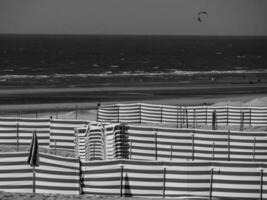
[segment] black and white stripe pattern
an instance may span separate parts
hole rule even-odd
[[[122,104],[106,105],[102,105],[98,107],[98,121],[103,122],[118,122],[141,123],[154,123],[171,124],[179,127],[187,125],[194,126],[198,124],[206,124],[211,125],[212,121],[212,113],[216,110],[217,121],[217,125],[240,125],[240,123],[244,123],[245,126],[267,126],[267,107],[245,107],[223,106],[178,106],[158,105],[138,103],[136,104]]]
[[[216,131],[209,130],[195,129],[168,128],[137,125],[115,124],[108,124],[102,127],[100,126],[89,126],[88,131],[83,130],[81,134],[86,135],[79,139],[80,157],[87,160],[97,154],[97,151],[100,157],[96,159],[104,159],[103,154],[104,149],[106,149],[106,159],[117,159],[126,158],[140,160],[184,160],[202,160],[225,161],[238,161],[247,162],[252,161],[263,162],[267,162],[267,133],[265,132]],[[89,141],[89,135],[91,139]]]
[[[159,127],[158,128],[146,126],[134,125],[127,125],[126,132],[129,142],[129,154],[130,159],[155,160],[201,160],[232,161],[242,161],[247,162],[252,161],[267,162],[267,132],[261,132],[217,131],[194,129],[167,128]]]
[[[4,152],[6,153],[0,153],[0,189],[1,191],[12,192],[32,192],[32,182],[33,184],[32,176],[33,178],[32,168],[27,164],[26,163],[28,155],[28,153],[26,152],[20,152],[10,153]]]
[[[198,161],[178,162],[139,161],[135,160],[114,160],[116,161],[84,162],[82,165],[84,176],[84,192],[94,194],[103,194],[120,195],[121,193],[126,196],[137,196],[160,197],[172,198],[190,196],[207,197],[211,196],[220,199],[259,199],[262,191],[263,200],[267,198],[266,181],[266,172],[261,173],[261,168],[266,168],[266,164],[242,162],[202,162]],[[259,191],[262,183],[263,190]],[[264,180],[261,184],[261,178]]]
[[[40,154],[40,166],[36,168],[36,193],[51,193],[74,194],[79,194],[80,181],[79,178],[79,160],[74,158],[68,158],[52,155]]]
[[[17,145],[15,144],[21,145],[30,144],[33,132],[36,131],[37,135],[38,135],[39,143],[40,146],[48,146],[49,144],[50,132],[50,119],[42,118],[37,119],[33,118],[28,118],[4,117],[6,118],[2,117],[0,119],[0,144],[9,145]]]
[[[82,189],[84,193],[101,195],[106,194],[132,196],[163,197],[169,198],[188,197],[207,197],[211,196],[218,199],[260,199],[261,194],[263,199],[267,199],[266,170],[267,166],[266,163],[254,162],[227,162],[187,161],[183,162],[169,161],[152,161],[130,160],[89,161],[81,161],[82,176],[80,176],[78,159],[72,158],[66,158],[52,155],[40,154],[40,166],[36,168],[36,193],[50,193],[79,194],[80,188],[80,177],[82,177],[83,186]],[[28,152],[20,153],[0,153],[0,190],[11,192],[32,192],[32,169],[26,163]]]
[[[36,174],[35,189],[37,193],[52,193],[75,194],[79,194],[79,163],[78,159],[61,157],[53,155],[49,155],[40,153],[40,163],[39,167],[36,167]],[[16,152],[14,153],[0,153],[0,190],[8,192],[27,192],[31,193],[33,190],[33,169],[26,163],[28,155],[28,152]]]
[[[74,141],[76,128],[82,127],[86,127],[90,122],[89,121],[81,120],[71,120],[53,119],[51,120],[50,129],[50,148],[54,148],[63,149],[74,151],[75,145]]]

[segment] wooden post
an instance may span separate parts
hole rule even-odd
[[[97,105],[96,121],[98,122],[99,120],[99,109],[101,105],[100,101]]]
[[[253,151],[253,161],[255,161],[255,157],[256,147],[256,137],[254,137]]]
[[[170,148],[170,160],[172,160],[173,154],[173,145],[171,145]]]
[[[78,105],[76,105],[75,110],[75,118],[77,121],[78,117]]]
[[[93,143],[93,160],[95,160],[95,140]]]
[[[163,191],[162,198],[165,198],[166,182],[166,168],[164,168],[163,171]]]
[[[185,122],[185,108],[181,108],[182,110],[182,128]]]
[[[17,121],[16,126],[16,149],[18,153],[19,150],[19,124]]]
[[[212,155],[212,159],[214,162],[215,154],[215,142],[213,142]]]
[[[183,111],[182,106],[179,107],[180,121],[180,128],[184,127],[183,126]]]
[[[240,115],[240,131],[243,131],[244,127],[244,112],[241,112]]]
[[[79,133],[77,129],[75,128],[74,127],[74,132],[75,130],[77,134],[76,135],[77,149],[77,157],[79,158],[80,153],[79,148]]]
[[[32,170],[33,168],[33,193],[35,196],[36,190],[36,171],[35,166],[34,164]]]
[[[229,123],[229,109],[227,105],[226,111],[227,121],[226,122],[228,127]]]
[[[179,128],[179,108],[177,104],[176,113],[177,111],[176,116],[176,127]]]
[[[161,105],[160,111],[161,109],[160,120],[161,125],[163,122],[163,107]]]
[[[139,111],[140,121],[140,125],[142,122],[142,104],[140,104],[139,107]]]
[[[212,114],[212,130],[216,130],[216,110],[214,110]]]
[[[120,173],[121,173],[120,180],[120,197],[123,197],[123,172],[124,170],[122,165],[121,164]]]
[[[210,177],[210,191],[208,192],[210,192],[209,196],[209,200],[212,200],[212,196],[213,184],[213,180],[214,168],[211,168]]]
[[[80,157],[78,157],[79,165],[79,191],[80,195],[83,194],[83,190],[84,184],[83,174],[82,165]]]
[[[129,159],[131,159],[132,155],[132,141],[130,141],[130,148],[129,155]]]
[[[117,115],[118,113],[118,122],[120,122],[120,109],[119,105],[117,105],[118,111]]]
[[[264,199],[262,198],[263,194],[262,196],[263,192],[263,185],[264,181],[263,183],[264,170],[262,169],[261,168],[260,177],[260,200]]]
[[[55,140],[54,153],[56,156],[57,152],[57,141]]]
[[[194,132],[192,135],[192,161],[194,161],[194,138],[195,140],[194,136]]]
[[[193,112],[193,127],[196,128],[196,111],[194,107]]]
[[[186,113],[186,127],[188,128],[189,127],[188,120],[188,112],[187,107],[185,111]]]
[[[158,157],[157,152],[157,130],[155,130],[155,137],[154,135],[155,139],[155,159],[156,161]]]
[[[207,126],[208,122],[208,110],[206,105],[205,110],[205,123]]]
[[[250,109],[249,112],[249,126],[251,126],[251,122],[252,120],[251,121],[252,117],[251,115],[252,115],[251,107]]]
[[[230,161],[230,130],[228,130],[228,161]]]

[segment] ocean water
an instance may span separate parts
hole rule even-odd
[[[0,81],[2,85],[20,82],[26,85],[29,80],[35,80],[36,83],[40,82],[53,83],[53,80],[61,80],[68,79],[79,81],[79,79],[85,79],[94,81],[103,79],[106,81],[110,80],[114,81],[122,77],[135,79],[136,78],[149,77],[152,79],[173,77],[192,76],[200,75],[201,76],[218,74],[222,75],[247,74],[267,74],[267,37],[211,37],[189,36],[99,36],[93,35],[89,36],[81,35],[0,35]]]

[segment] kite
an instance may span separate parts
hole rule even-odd
[[[201,11],[199,12],[198,13],[198,18],[197,18],[200,23],[204,20],[202,20],[202,15],[206,15],[209,14],[205,11]]]

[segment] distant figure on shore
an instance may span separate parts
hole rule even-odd
[[[212,82],[216,81],[215,75],[212,75],[211,80]]]

